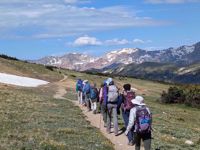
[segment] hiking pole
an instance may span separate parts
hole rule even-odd
[[[101,129],[101,116],[102,114],[100,112],[100,120],[99,129]]]

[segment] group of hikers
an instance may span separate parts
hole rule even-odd
[[[149,109],[144,102],[144,98],[141,96],[136,96],[135,92],[132,89],[130,84],[124,84],[122,93],[114,82],[112,78],[109,78],[103,82],[98,90],[95,83],[91,86],[88,80],[84,80],[78,79],[76,85],[76,89],[78,96],[78,100],[79,104],[87,107],[88,111],[93,111],[94,114],[98,113],[98,112],[102,114],[103,118],[104,126],[108,134],[112,133],[111,132],[111,124],[114,128],[114,132],[115,136],[119,136],[118,129],[118,115],[122,113],[123,122],[124,120],[125,134],[128,139],[128,145],[132,146],[135,145],[135,150],[140,150],[141,140],[143,140],[145,150],[151,150],[151,131],[152,117],[151,113]]]

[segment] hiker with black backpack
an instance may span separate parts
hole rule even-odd
[[[131,130],[134,125],[135,141],[135,150],[140,150],[141,142],[142,139],[144,143],[144,149],[146,150],[150,150],[151,148],[151,133],[152,117],[151,113],[149,109],[144,102],[144,98],[141,96],[136,96],[132,101],[133,105],[135,105],[130,111],[129,122],[127,128],[125,132],[125,133],[127,136],[130,130],[131,132]]]
[[[135,98],[135,92],[131,90],[131,85],[129,84],[124,84],[123,87],[124,90],[122,94],[123,96],[123,101],[121,105],[122,115],[124,122],[125,127],[127,128],[129,121],[130,110],[134,107],[133,103],[130,101]],[[133,133],[134,127],[132,127],[132,129],[128,132],[127,136],[128,140],[128,145],[130,145],[130,146],[134,145],[134,137]]]
[[[89,83],[88,80],[84,80],[83,83],[84,87],[83,85],[83,91],[85,99],[85,102],[87,106],[88,111],[91,111],[90,97],[90,92],[91,88]]]
[[[93,112],[93,114],[96,114],[97,109],[97,105],[98,93],[98,89],[96,88],[96,84],[95,84],[91,87],[90,92],[90,96],[91,108]]]
[[[118,90],[114,83],[114,81],[111,81],[109,84],[109,80],[107,84],[109,85],[108,88],[108,102],[107,107],[108,111],[107,124],[107,133],[111,133],[111,122],[113,117],[114,131],[115,136],[119,135],[118,134],[118,123],[117,108],[118,104],[117,106],[118,97],[119,95]]]
[[[78,102],[79,104],[83,104],[83,92],[82,94],[83,86],[83,81],[80,79],[78,79],[76,85],[76,93],[77,91]]]

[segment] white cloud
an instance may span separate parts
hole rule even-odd
[[[131,9],[122,6],[102,8],[97,8],[79,7],[75,5],[72,6],[65,3],[74,3],[76,2],[81,3],[81,0],[68,0],[64,2],[64,0],[42,0],[38,1],[32,0],[9,0],[9,2],[6,0],[0,0],[0,38],[16,38],[14,37],[36,38],[63,37],[73,35],[80,35],[87,34],[94,31],[97,32],[106,30],[110,30],[131,27],[131,28],[139,26],[154,26],[166,24],[166,22],[154,20],[154,19],[146,17],[138,17]]]
[[[160,4],[164,3],[175,4],[185,3],[196,2],[200,2],[199,0],[145,0],[145,2],[155,4]]]
[[[67,43],[67,45],[80,46],[94,46],[109,45],[120,45],[135,44],[143,44],[150,43],[153,41],[149,40],[144,41],[146,40],[137,39],[137,38],[131,41],[131,40],[124,39],[120,39],[116,38],[103,41],[96,38],[97,37],[92,37],[85,35],[87,36],[82,36],[78,38],[73,42],[71,43]]]
[[[64,0],[65,3],[70,4],[82,3],[89,2],[88,0]]]
[[[105,44],[112,45],[123,45],[131,43],[126,39],[120,39],[114,38],[116,39],[107,40],[106,39]]]
[[[143,40],[139,39],[135,39],[134,38],[133,43],[138,44],[144,44],[146,42]]]
[[[78,0],[64,0],[65,3],[73,4],[78,2]]]
[[[73,45],[76,46],[97,46],[102,44],[103,43],[94,37],[84,36],[83,36],[78,38],[74,41]]]

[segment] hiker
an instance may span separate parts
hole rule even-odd
[[[122,115],[124,122],[125,127],[127,128],[129,120],[130,111],[134,106],[132,102],[130,101],[135,98],[135,92],[131,90],[131,85],[129,84],[124,84],[123,87],[124,91],[123,92],[123,103],[121,105]],[[133,144],[134,146],[134,140],[133,131],[134,127],[128,132],[127,136],[128,140],[128,145],[132,146]]]
[[[99,91],[99,96],[98,100],[99,104],[99,108],[98,108],[101,113],[101,107],[103,100],[103,90],[104,84],[102,83],[100,88]]]
[[[83,96],[82,92],[83,86],[83,81],[80,79],[78,79],[76,85],[76,90],[79,104],[83,104]]]
[[[91,111],[90,97],[90,92],[91,88],[89,83],[88,80],[84,80],[83,82],[84,86],[83,87],[83,91],[85,99],[85,101],[88,111]]]
[[[108,80],[107,84],[109,85],[108,88],[108,102],[107,107],[108,111],[107,124],[107,133],[111,133],[111,123],[112,117],[113,115],[114,127],[114,133],[116,137],[118,134],[118,125],[117,110],[117,102],[119,94],[118,91],[117,87],[114,85],[114,81],[111,80],[110,83]]]
[[[105,79],[102,90],[102,96],[101,107],[101,111],[103,118],[104,123],[104,127],[106,127],[107,121],[107,107],[108,93],[108,89],[107,84]]]
[[[143,141],[144,145],[144,149],[146,150],[150,150],[151,148],[151,132],[152,116],[149,109],[144,102],[144,98],[141,96],[136,96],[135,99],[132,100],[133,105],[136,105],[130,111],[129,122],[127,128],[125,132],[125,133],[127,136],[130,130],[131,132],[131,130],[134,125],[135,141],[135,150],[140,150],[141,142],[141,138]]]
[[[91,108],[93,112],[93,114],[96,114],[97,109],[97,105],[98,93],[98,89],[96,88],[96,84],[94,83],[95,84],[91,87],[90,92],[90,96]]]

